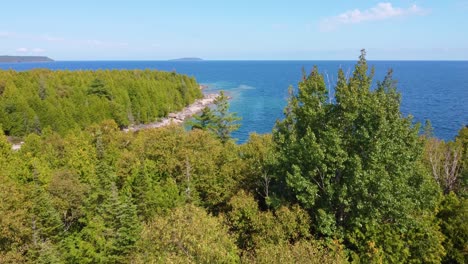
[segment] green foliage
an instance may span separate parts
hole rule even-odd
[[[237,117],[235,113],[229,113],[229,105],[228,98],[222,90],[219,95],[214,102],[214,109],[210,109],[209,107],[204,108],[201,114],[195,117],[191,123],[192,129],[199,129],[206,130],[211,132],[225,144],[231,137],[231,133],[239,129],[240,124],[236,123],[242,118]]]
[[[191,122],[188,123],[192,126],[192,129],[199,129],[207,131],[212,131],[216,128],[214,128],[214,124],[216,119],[214,112],[210,107],[205,107],[202,111],[200,115],[196,115]]]
[[[446,253],[442,263],[466,263],[468,259],[468,223],[467,179],[468,154],[467,156],[468,129],[465,127],[460,130],[458,135],[454,141],[445,142],[432,137],[429,121],[426,126],[424,156],[424,162],[427,170],[431,172],[434,179],[438,184],[441,190],[445,195],[441,202],[437,216],[440,221],[441,232],[446,236],[443,244]]]
[[[345,263],[344,255],[338,244],[331,248],[324,247],[320,241],[313,240],[310,234],[310,219],[307,213],[297,205],[290,207],[282,207],[274,211],[260,211],[257,204],[252,195],[241,191],[229,201],[230,210],[226,213],[225,220],[236,240],[237,247],[242,250],[243,262],[250,263],[307,263],[316,261],[311,263]],[[312,261],[310,256],[315,256]]]
[[[277,244],[281,242],[293,242],[310,237],[309,224],[310,220],[307,214],[300,207],[296,206],[291,208],[283,207],[273,213],[271,212],[261,212],[258,207],[257,203],[252,196],[241,191],[237,195],[232,198],[229,203],[230,209],[226,216],[227,222],[235,236],[239,248],[248,252],[252,252],[260,246],[267,244]]]
[[[97,161],[96,168],[96,178],[86,202],[86,209],[85,216],[82,220],[87,226],[77,234],[78,238],[75,242],[75,247],[86,255],[79,255],[77,259],[86,258],[92,262],[121,263],[125,262],[126,257],[133,249],[134,245],[138,239],[139,228],[140,224],[138,220],[136,207],[131,198],[122,191],[119,191],[116,186],[116,175],[112,168],[107,163],[107,157],[108,153],[104,144],[105,136],[101,134],[99,129],[96,138]],[[92,247],[94,252],[91,254],[87,254],[87,249],[82,247]]]
[[[265,135],[251,134],[248,142],[240,146],[240,155],[242,159],[242,169],[240,181],[242,185],[241,188],[250,192],[261,202],[261,207],[271,207],[275,208],[278,204],[274,201],[270,195],[271,189],[271,182],[273,181],[275,166],[276,166],[277,156],[272,143],[272,138],[270,134]]]
[[[350,79],[346,80],[343,72],[339,70],[335,98],[336,102],[330,98],[323,77],[316,67],[300,82],[297,95],[292,94],[285,112],[286,116],[284,121],[278,123],[274,132],[274,139],[279,156],[278,177],[276,181],[276,195],[285,200],[298,202],[309,211],[314,223],[314,229],[323,236],[330,238],[342,238],[348,248],[355,252],[353,259],[369,262],[381,260],[385,262],[407,262],[426,253],[432,257],[431,261],[439,261],[443,255],[440,233],[432,222],[432,230],[424,230],[425,224],[418,215],[426,215],[429,222],[433,221],[438,192],[431,179],[424,169],[421,162],[422,145],[418,135],[418,126],[413,126],[410,118],[403,118],[399,109],[400,97],[396,90],[391,70],[382,82],[378,82],[375,89],[371,90],[372,74],[368,75],[368,68],[364,50]],[[425,239],[426,247],[418,246],[420,239]],[[417,239],[412,240],[410,236],[403,236],[408,231]],[[430,238],[420,232],[431,232]],[[410,248],[405,256],[404,247]]]
[[[284,243],[272,244],[259,248],[256,252],[256,257],[253,259],[246,258],[243,262],[248,263],[269,264],[298,263],[325,264],[331,264],[348,263],[344,257],[343,252],[335,252],[320,245],[320,244],[313,241],[307,241],[303,240],[294,244]]]
[[[78,228],[78,220],[84,216],[83,207],[86,194],[87,194],[88,186],[80,182],[78,177],[69,171],[58,171],[52,178],[52,179],[48,186],[48,190],[51,196],[53,206],[59,214],[65,230],[72,230]]]
[[[459,195],[464,196],[462,197],[468,198],[468,126],[466,126],[461,129],[460,130],[456,138],[455,143],[461,147],[462,153],[461,157],[460,180],[459,180],[461,187],[460,185]]]
[[[331,98],[317,67],[300,82],[298,92],[291,89],[285,119],[277,124],[273,135],[252,135],[246,144],[236,145],[229,135],[237,126],[235,116],[228,113],[227,99],[223,94],[213,109],[204,109],[198,128],[187,132],[179,126],[125,133],[118,128],[133,123],[146,122],[190,103],[200,92],[194,79],[172,73],[149,71],[60,71],[36,70],[24,72],[0,71],[0,263],[345,263],[349,260],[356,263],[467,263],[467,230],[468,128],[463,128],[453,143],[432,139],[429,125],[424,136],[418,136],[419,127],[399,113],[400,98],[390,74],[373,89],[364,52],[349,80],[339,70],[335,98]],[[10,142],[19,139],[10,135],[20,135],[25,142],[20,150],[12,151]]]
[[[465,161],[467,158],[461,138],[459,137],[453,142],[445,142],[433,137],[429,134],[425,136],[424,157],[424,161],[426,166],[431,173],[434,179],[438,184],[443,193],[447,194],[453,191],[460,195],[466,192],[467,184],[464,173],[464,169],[468,163]]]
[[[241,119],[234,113],[229,113],[229,105],[228,98],[222,90],[219,95],[214,102],[215,106],[215,114],[216,118],[214,122],[214,131],[218,138],[224,143],[230,139],[230,135],[233,131],[237,130],[240,126],[240,124],[235,123]]]
[[[5,167],[1,166],[0,169],[0,223],[0,263],[19,263],[26,262],[25,253],[32,240],[32,231],[29,218],[28,209],[31,205],[30,201],[26,197],[25,188],[8,177],[6,172]],[[5,138],[2,134],[1,137],[1,141],[0,146],[7,142]],[[1,154],[0,160],[4,158],[4,153]]]
[[[132,263],[238,263],[239,259],[237,249],[226,229],[218,218],[209,215],[202,209],[189,204],[182,207],[178,207],[173,210],[166,216],[158,216],[151,220],[144,228],[141,235],[141,239],[138,244],[137,251],[132,255]]]
[[[140,223],[137,218],[136,209],[130,198],[124,195],[119,195],[114,183],[111,183],[109,187],[104,190],[100,190],[101,194],[96,197],[99,201],[99,205],[93,210],[87,211],[85,216],[82,220],[85,227],[68,240],[66,240],[67,260],[71,262],[90,263],[102,262],[105,263],[125,263],[127,257],[133,250],[135,244],[139,237]],[[88,206],[89,210],[94,207]]]
[[[441,230],[447,238],[444,242],[444,246],[446,250],[447,254],[444,259],[444,263],[468,263],[468,199],[461,197],[457,197],[456,193],[450,192],[444,199],[441,204],[441,208],[437,216],[441,219]]]
[[[236,146],[232,142],[228,142],[224,145],[206,132],[197,129],[188,134],[180,127],[171,127],[152,131],[141,131],[136,140],[135,150],[143,154],[142,160],[152,169],[150,179],[154,184],[169,183],[173,180],[177,183],[179,192],[186,201],[194,202],[203,206],[213,212],[219,211],[237,190],[237,179],[240,168],[240,160],[237,154]],[[179,199],[173,190],[167,200],[172,200],[177,203]]]
[[[105,84],[102,80],[98,79],[95,79],[91,84],[89,89],[87,92],[88,95],[96,95],[99,97],[103,97],[108,100],[112,100],[113,98],[109,91],[105,88]]]
[[[36,69],[22,72],[0,70],[0,78],[4,83],[0,100],[0,124],[7,135],[14,136],[24,136],[30,133],[39,133],[47,127],[63,135],[69,131],[77,128],[84,129],[90,125],[108,119],[114,119],[121,128],[132,124],[147,123],[165,116],[170,112],[179,110],[202,96],[199,86],[194,79],[186,76],[165,72],[146,70],[109,70],[87,71],[53,71],[42,69]]]

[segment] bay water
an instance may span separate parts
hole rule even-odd
[[[308,74],[314,65],[318,66],[320,72],[324,74],[326,83],[332,88],[336,82],[337,74],[339,68],[343,69],[346,74],[352,74],[355,61],[57,61],[53,62],[29,63],[0,63],[0,69],[26,70],[36,68],[79,70],[114,69],[153,69],[169,71],[173,71],[195,77],[199,83],[207,86],[206,91],[211,92],[223,90],[232,98],[230,102],[232,112],[236,112],[241,118],[241,128],[233,134],[240,144],[248,139],[250,133],[270,133],[277,119],[283,119],[283,110],[286,104],[289,86],[297,87],[304,69]],[[422,122],[429,119],[434,127],[434,133],[438,138],[452,141],[461,127],[468,124],[468,61],[369,61],[370,66],[375,66],[374,87],[377,80],[382,81],[388,69],[393,69],[398,89],[402,96],[401,112],[405,115],[414,115],[414,122]]]

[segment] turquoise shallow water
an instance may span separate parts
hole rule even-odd
[[[296,86],[301,76],[302,69],[309,71],[314,65],[318,66],[320,71],[328,76],[329,83],[333,86],[336,79],[337,71],[340,67],[347,72],[353,69],[354,61],[202,61],[198,62],[176,61],[57,61],[59,62],[33,63],[0,64],[0,68],[5,69],[25,70],[33,68],[66,69],[72,70],[83,69],[154,69],[175,71],[193,76],[201,83],[208,86],[207,91],[225,90],[232,98],[231,103],[231,111],[237,112],[242,118],[240,130],[234,133],[239,142],[245,142],[250,132],[265,133],[271,132],[276,120],[283,117],[283,109],[286,104],[287,90],[290,85]],[[435,134],[439,139],[452,140],[462,126],[468,124],[468,61],[370,61],[369,64],[375,66],[376,72],[375,80],[382,80],[387,70],[393,68],[395,78],[398,82],[398,88],[402,95],[402,103],[401,110],[406,115],[410,114],[414,116],[414,120],[420,122],[430,118],[433,125]]]

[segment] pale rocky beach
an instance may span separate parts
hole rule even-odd
[[[144,129],[158,128],[163,127],[174,124],[181,124],[187,119],[202,111],[206,107],[214,103],[214,102],[219,95],[218,93],[211,93],[207,94],[204,94],[204,97],[195,101],[194,103],[186,107],[180,111],[168,114],[168,116],[156,122],[146,124],[134,125],[127,128],[123,129],[124,132],[136,131]]]

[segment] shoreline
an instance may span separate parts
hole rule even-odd
[[[195,102],[185,107],[181,110],[177,112],[169,113],[167,117],[165,117],[158,121],[146,124],[132,125],[127,128],[122,129],[121,131],[126,132],[135,132],[140,130],[147,129],[159,128],[175,124],[181,124],[187,119],[199,113],[206,107],[214,103],[214,102],[218,97],[220,93],[206,93],[208,94],[203,94],[203,98],[195,100]],[[21,142],[12,144],[12,150],[16,151],[19,150],[24,143],[22,140]]]
[[[145,129],[159,128],[175,124],[181,124],[187,119],[199,113],[206,107],[214,103],[214,102],[219,95],[219,93],[207,93],[209,94],[204,94],[203,98],[197,100],[193,103],[187,106],[181,110],[177,112],[170,113],[165,117],[158,121],[150,123],[130,126],[127,128],[121,130],[127,132],[133,132]]]

